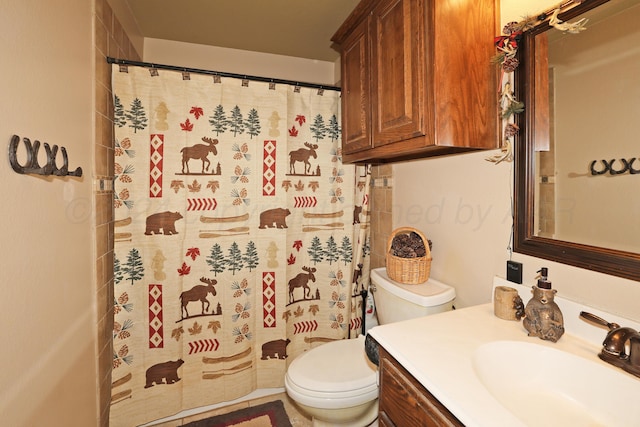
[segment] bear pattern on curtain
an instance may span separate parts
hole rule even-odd
[[[363,302],[360,292],[368,287],[369,253],[368,187],[371,173],[368,167],[341,164],[340,92],[136,66],[113,65],[113,89],[115,147],[114,312],[111,426],[133,426],[175,414],[183,410],[236,399],[260,388],[282,387],[288,362],[303,352],[326,341],[357,337],[361,331]]]

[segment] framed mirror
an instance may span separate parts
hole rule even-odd
[[[621,277],[640,281],[640,25],[640,0],[584,0],[557,16],[564,22],[584,18],[588,19],[585,30],[575,34],[565,33],[551,26],[547,19],[524,33],[518,49],[519,66],[515,71],[515,97],[525,103],[524,113],[516,115],[516,123],[520,128],[515,145],[514,251],[525,254]]]

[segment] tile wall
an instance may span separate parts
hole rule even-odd
[[[393,174],[392,164],[384,164],[382,165],[376,165],[372,167],[372,183],[370,204],[371,236],[371,268],[384,267],[387,248],[388,239],[392,231],[392,218]]]
[[[109,411],[111,395],[111,370],[113,357],[112,342],[113,320],[113,247],[114,225],[113,198],[114,163],[113,110],[111,90],[111,65],[106,62],[106,56],[120,59],[141,60],[106,0],[95,0],[94,30],[95,34],[95,102],[94,177],[96,256],[96,275],[97,329],[99,388],[100,427],[107,427],[109,423]]]

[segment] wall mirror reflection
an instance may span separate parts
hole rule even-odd
[[[549,26],[546,22],[526,33],[520,51],[521,65],[516,71],[518,97],[525,102],[525,113],[519,118],[521,128],[516,159],[516,251],[616,275],[640,280],[640,118],[640,0],[593,0],[583,2],[560,15],[564,21],[587,18],[586,30],[574,35]]]

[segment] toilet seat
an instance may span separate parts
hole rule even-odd
[[[318,408],[335,409],[354,406],[376,399],[378,395],[377,374],[377,368],[367,358],[364,348],[364,335],[356,339],[335,341],[318,346],[296,358],[290,365],[285,376],[285,387],[292,398],[300,403]]]

